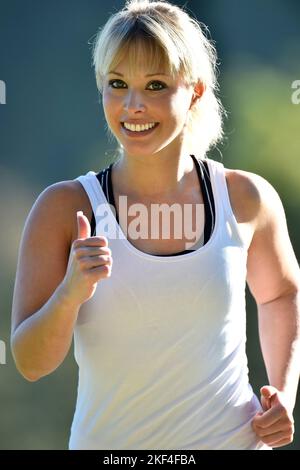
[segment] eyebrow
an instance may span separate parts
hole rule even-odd
[[[145,77],[149,77],[159,75],[169,76],[168,74],[162,73],[158,72],[160,73],[156,73],[150,74],[145,75]],[[110,74],[114,74],[119,76],[124,77],[124,75],[120,73],[114,71],[110,71],[110,72],[107,73]]]

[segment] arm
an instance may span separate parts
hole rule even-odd
[[[274,300],[264,304],[258,305],[259,327],[260,340],[264,359],[270,384],[286,394],[287,401],[290,411],[294,409],[299,378],[299,367],[300,363],[299,350],[299,332],[300,294],[296,292],[292,292],[281,296]]]
[[[56,369],[64,359],[70,347],[74,328],[80,306],[94,295],[98,281],[110,276],[112,261],[106,239],[102,237],[91,237],[89,220],[82,214],[75,216],[82,203],[78,195],[78,187],[74,189],[74,182],[62,182],[47,188],[41,195],[33,207],[26,222],[20,247],[12,310],[12,322],[11,345],[16,364],[20,372],[29,380],[34,381]],[[77,238],[72,242],[73,232]]]
[[[55,369],[63,360],[69,349],[72,339],[73,328],[78,314],[79,305],[72,304],[64,293],[61,284],[66,272],[72,236],[72,228],[69,218],[71,193],[69,183],[63,182],[49,187],[40,195],[30,212],[24,228],[20,245],[13,299],[11,341],[12,352],[18,369],[27,379],[33,381]]]
[[[292,411],[294,407],[299,377],[300,323],[300,273],[298,264],[289,238],[285,215],[279,196],[271,185],[265,180],[256,175],[251,175],[252,180],[258,190],[259,198],[259,208],[256,219],[254,235],[248,253],[248,269],[247,280],[250,290],[256,301],[258,309],[259,331],[261,346],[270,386],[262,387],[262,403],[265,413],[254,418],[253,425],[255,431],[264,442],[275,447],[288,444],[292,441],[293,429]]]

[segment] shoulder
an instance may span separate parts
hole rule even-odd
[[[78,197],[80,184],[78,181],[72,180],[66,180],[64,181],[60,181],[52,184],[46,187],[41,193],[38,198],[38,200],[41,199],[45,202],[49,201],[50,202],[57,199],[61,202],[63,202],[67,204],[71,202]]]
[[[232,207],[238,222],[246,222],[251,231],[248,248],[247,265],[247,282],[251,292],[258,304],[267,303],[299,288],[299,266],[289,236],[287,222],[283,205],[279,195],[274,187],[264,178],[256,174],[240,170],[226,170],[226,180]]]
[[[37,218],[43,215],[43,217],[49,217],[49,220],[56,220],[63,228],[65,233],[67,233],[71,243],[75,239],[77,232],[77,223],[76,212],[81,210],[88,218],[90,221],[92,216],[92,209],[87,194],[79,181],[73,180],[66,180],[51,184],[42,191],[38,197],[32,209],[32,216],[36,215]]]
[[[256,229],[260,229],[275,213],[279,208],[281,215],[283,210],[282,204],[279,195],[273,186],[264,178],[254,173],[242,170],[225,168],[226,181],[231,205],[236,218],[239,223],[250,223]]]

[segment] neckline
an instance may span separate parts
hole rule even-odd
[[[163,256],[161,255],[155,255],[141,251],[132,244],[128,240],[124,233],[122,228],[118,222],[115,214],[106,198],[105,194],[97,177],[95,172],[94,176],[97,182],[96,184],[100,191],[108,207],[108,210],[117,229],[118,237],[117,237],[129,251],[140,257],[159,262],[172,262],[185,260],[196,256],[206,251],[214,241],[217,235],[218,231],[220,215],[219,212],[220,210],[217,198],[217,190],[214,175],[213,161],[207,157],[205,160],[208,164],[209,171],[211,176],[211,182],[213,197],[215,205],[215,224],[211,235],[209,239],[206,243],[195,250],[188,253],[179,254]],[[112,167],[113,163],[110,166]]]

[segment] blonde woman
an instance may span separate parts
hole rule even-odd
[[[35,381],[55,370],[65,358],[74,335],[76,360],[79,367],[78,396],[69,445],[71,449],[269,449],[289,444],[293,438],[293,411],[299,375],[299,269],[289,237],[283,208],[278,194],[266,180],[249,172],[229,169],[206,157],[207,151],[222,138],[222,107],[217,97],[215,48],[202,32],[202,26],[183,9],[166,2],[128,1],[123,9],[111,16],[96,38],[93,54],[97,82],[109,131],[119,142],[120,158],[100,172],[89,171],[74,180],[57,183],[45,189],[34,204],[26,222],[20,248],[13,303],[12,348],[17,367],[28,380]],[[245,285],[247,281],[258,307],[260,337],[269,383],[261,387],[261,404],[249,384],[245,343]]]

